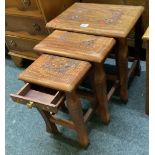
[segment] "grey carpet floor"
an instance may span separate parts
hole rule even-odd
[[[80,155],[148,155],[149,141],[148,143],[149,127],[149,120],[148,116],[144,114],[145,92],[145,72],[142,72],[141,76],[134,79],[129,89],[129,100],[126,105],[120,102],[118,99],[112,98],[109,104],[109,108],[111,116],[111,123],[107,126],[102,124],[98,115],[94,115],[87,125],[88,130],[90,139],[90,145],[85,149],[81,148],[76,141],[76,134],[72,131],[63,127],[59,126],[59,130],[63,132],[64,136],[54,136],[46,133],[45,125],[40,115],[36,109],[29,110],[25,106],[18,104],[13,103],[9,96],[10,93],[14,93],[19,90],[23,83],[22,81],[17,81],[17,77],[19,73],[24,69],[22,68],[18,68],[14,65],[10,59],[6,59],[6,125],[6,154],[9,155],[71,155],[75,154]]]

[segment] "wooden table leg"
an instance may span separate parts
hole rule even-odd
[[[118,75],[119,83],[120,97],[122,101],[127,102],[128,100],[128,50],[127,39],[125,38],[119,38],[121,39],[117,39],[117,43],[116,58],[117,71]]]
[[[55,134],[59,134],[59,132],[55,124],[50,121],[50,113],[47,111],[45,111],[39,108],[36,109],[40,112],[40,113],[44,120],[46,124],[46,128],[47,132]]]
[[[90,143],[89,142],[87,131],[84,123],[84,119],[81,105],[80,100],[77,95],[75,91],[72,92],[67,94],[67,107],[72,118],[77,132],[80,144],[84,146],[86,146]]]
[[[107,94],[107,88],[106,79],[106,75],[104,71],[103,64],[101,63],[94,63],[94,75],[92,83],[93,84],[93,88],[95,92],[96,97],[99,105],[98,109],[102,120],[105,124],[108,124],[110,121],[110,115],[108,111],[108,107]]]
[[[135,26],[135,34],[134,39],[135,37],[135,49],[134,53],[135,57],[135,60],[137,60],[137,64],[135,74],[139,76],[141,71],[140,60],[140,54],[142,50],[142,42],[143,44],[142,35],[144,34],[144,30],[142,22],[142,17],[140,17]]]
[[[145,113],[148,114],[149,114],[149,41],[147,41],[146,55],[146,98],[145,109]]]

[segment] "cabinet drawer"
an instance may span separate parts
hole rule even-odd
[[[37,52],[33,51],[33,47],[41,41],[37,40],[34,40],[26,38],[21,38],[16,36],[12,36],[6,35],[6,42],[9,49],[12,50],[16,51],[20,51],[21,52],[17,52],[17,53],[28,56],[37,57],[40,55]]]
[[[35,0],[7,0],[5,1],[6,7],[7,8],[19,8],[17,9],[25,11],[28,10],[37,10],[38,8],[37,1]]]
[[[45,27],[45,23],[42,18],[36,18],[30,17],[20,16],[10,15],[6,15],[6,31],[10,31],[17,32],[24,31],[30,33],[28,34],[37,35],[47,35],[48,33],[47,29]]]
[[[10,94],[11,97],[14,102],[20,103],[25,105],[29,108],[36,107],[40,108],[40,109],[55,113],[57,112],[61,104],[63,104],[65,99],[65,94],[62,92],[55,90],[47,88],[40,86],[27,83],[15,94]]]

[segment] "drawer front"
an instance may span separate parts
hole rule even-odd
[[[15,94],[10,94],[11,97],[14,102],[26,105],[28,108],[37,107],[43,110],[49,111],[50,112],[57,113],[58,110],[60,106],[64,103],[65,99],[65,94],[62,92],[61,92],[54,90],[51,89],[50,92],[53,91],[56,93],[52,94],[46,91],[49,90],[49,89],[38,86],[39,89],[36,88],[36,89],[32,87],[32,84],[27,83]]]
[[[48,105],[45,103],[40,103],[40,102],[30,98],[24,97],[20,95],[15,94],[11,94],[11,97],[14,102],[26,105],[28,108],[32,108],[29,106],[36,107],[37,107],[43,110],[55,113],[57,113],[61,103],[65,101],[65,96],[61,96],[60,101],[58,101],[57,105],[51,105],[53,104],[49,105]],[[32,104],[34,105],[29,105]],[[60,94],[59,95],[60,97]]]
[[[28,10],[37,10],[38,9],[37,2],[36,0],[7,0],[5,1],[6,3],[6,8],[19,8],[17,9],[25,11]]]
[[[22,38],[20,38],[12,36],[6,36],[6,41],[7,45],[11,51],[12,50],[16,51],[16,53],[21,54],[26,56],[30,56],[35,58],[40,56],[39,55],[39,54],[33,50],[33,47],[41,41],[37,40],[34,40]]]
[[[10,31],[17,32],[24,31],[30,33],[28,34],[37,35],[47,35],[48,33],[47,29],[45,27],[45,23],[42,18],[38,18],[26,17],[16,16],[10,15],[6,15],[6,31]]]

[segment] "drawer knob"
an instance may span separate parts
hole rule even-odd
[[[40,27],[37,23],[33,23],[32,26],[34,30],[34,32],[38,32],[42,29]]]
[[[31,1],[29,0],[22,0],[23,6],[26,8],[30,6],[31,5]]]
[[[27,102],[27,106],[30,110],[33,106],[34,102],[30,101],[28,104]]]
[[[12,47],[10,48],[15,48],[16,46],[16,44],[14,40],[10,40],[9,43],[9,45]]]

